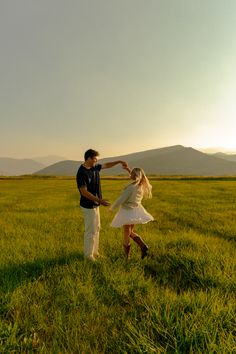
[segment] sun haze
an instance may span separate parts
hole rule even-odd
[[[90,147],[97,148],[103,157],[125,154],[131,152],[178,144],[200,148],[220,147],[224,150],[236,151],[235,133],[236,129],[236,105],[235,101],[236,83],[236,28],[235,24],[236,2],[232,0],[226,2],[218,0],[152,0],[148,1],[132,0],[47,1],[14,0],[0,2],[0,35],[1,47],[0,66],[1,74],[0,97],[0,146],[1,156],[16,157],[30,157],[38,155],[58,154],[73,159],[81,159],[84,150]]]

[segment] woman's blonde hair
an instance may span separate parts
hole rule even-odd
[[[134,175],[136,184],[141,186],[143,190],[144,196],[144,197],[151,198],[152,198],[152,187],[145,173],[142,168],[133,168],[131,172],[131,174],[133,174]]]

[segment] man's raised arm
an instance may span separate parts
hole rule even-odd
[[[124,161],[120,160],[116,160],[118,161],[109,162],[102,164],[102,169],[105,169],[110,168],[118,164],[121,164],[123,169],[127,169],[128,168],[128,164]]]

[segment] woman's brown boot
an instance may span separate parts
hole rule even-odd
[[[142,259],[147,256],[148,248],[147,244],[145,244],[145,243],[140,236],[136,235],[132,235],[132,233],[130,236],[133,240],[136,244],[137,243],[141,250],[141,259]]]

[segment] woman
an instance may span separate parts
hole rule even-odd
[[[134,232],[134,226],[137,224],[144,224],[154,219],[144,208],[141,203],[143,197],[152,198],[152,187],[149,182],[144,172],[141,168],[134,168],[131,170],[127,168],[130,174],[132,181],[124,190],[120,197],[118,198],[110,208],[110,210],[114,210],[118,207],[120,207],[111,224],[111,226],[116,228],[123,227],[124,237],[124,247],[126,258],[129,259],[130,255],[130,247],[131,247],[129,238],[132,238],[139,246],[141,250],[141,257],[142,259],[147,255],[148,247],[139,235]]]

